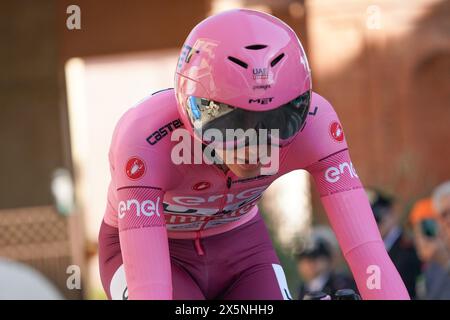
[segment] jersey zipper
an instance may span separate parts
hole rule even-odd
[[[228,177],[227,180],[227,187],[229,190],[232,184],[232,180],[231,177]]]
[[[205,254],[201,244],[200,241],[200,230],[196,232],[195,242],[194,240],[194,242],[197,253],[199,256],[203,256]]]
[[[203,249],[200,241],[201,237],[200,236],[201,232],[209,221],[213,218],[211,217],[206,217],[205,221],[204,222],[201,226],[199,230],[196,231],[196,236],[194,242],[195,247],[198,255],[201,256],[205,255],[205,253]],[[222,211],[226,203],[228,192],[231,187],[232,183],[232,178],[227,175],[231,172],[229,170],[226,174],[225,172],[226,178],[226,188],[224,192],[224,196],[219,207],[219,211]],[[216,168],[218,169],[223,173],[224,173],[222,169]]]
[[[224,208],[226,204],[228,196],[228,193],[232,185],[232,179],[228,174],[230,172],[229,170],[226,176],[227,176],[226,183],[226,188],[223,193],[224,193],[224,196],[221,202],[219,209],[219,211],[223,211]]]

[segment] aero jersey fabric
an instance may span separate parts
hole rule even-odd
[[[264,175],[248,179],[239,178],[230,171],[224,172],[219,166],[203,163],[194,165],[195,155],[182,155],[192,159],[192,164],[175,164],[171,158],[172,149],[180,142],[171,140],[171,135],[183,126],[179,117],[176,99],[172,88],[152,95],[126,112],[118,122],[113,135],[109,155],[111,177],[104,223],[118,229],[129,298],[144,299],[173,299],[170,257],[168,239],[198,239],[230,231],[246,223],[259,214],[256,206],[264,191],[277,178],[293,170],[304,169],[312,174],[333,229],[357,283],[359,291],[364,299],[409,299],[406,290],[384,247],[366,195],[350,158],[344,133],[338,118],[330,103],[314,92],[312,96],[311,107],[306,122],[291,144],[279,150],[279,170],[271,175]],[[197,253],[202,254],[201,244],[196,241]],[[242,234],[235,240],[245,242],[246,235]]]

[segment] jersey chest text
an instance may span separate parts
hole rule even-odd
[[[237,220],[243,215],[249,212],[257,203],[261,197],[262,193],[269,185],[260,186],[233,192],[214,194],[215,193],[192,194],[188,195],[166,194],[163,201],[164,213],[167,227],[171,230],[183,230],[202,229]]]

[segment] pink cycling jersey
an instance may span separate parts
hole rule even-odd
[[[252,219],[257,213],[257,204],[263,192],[277,178],[293,170],[304,169],[311,173],[315,181],[332,227],[336,234],[341,248],[355,278],[358,288],[364,299],[409,299],[408,294],[402,281],[386,252],[365,193],[350,158],[342,127],[336,114],[329,102],[314,92],[309,114],[305,124],[291,144],[279,150],[279,170],[270,175],[263,175],[248,179],[239,178],[230,171],[223,171],[219,166],[212,164],[175,164],[171,157],[173,148],[180,142],[171,140],[172,133],[183,125],[179,118],[174,91],[169,89],[150,96],[125,113],[118,123],[114,132],[109,154],[111,177],[104,223],[118,228],[129,297],[139,299],[172,299],[172,291],[170,255],[167,239],[198,239],[230,231]],[[196,240],[197,253],[202,254],[202,245]]]

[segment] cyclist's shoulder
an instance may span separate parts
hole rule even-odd
[[[181,126],[181,122],[178,114],[175,96],[173,89],[169,88],[155,92],[145,98],[127,110],[118,121],[115,128],[112,140],[112,146],[119,148],[132,145],[141,146],[149,146],[153,149],[159,148],[165,143],[158,143],[164,139],[159,132],[165,128],[170,131]],[[164,133],[164,138],[168,135]],[[170,141],[170,138],[165,139]]]
[[[312,121],[317,120],[315,121],[320,121],[323,115],[331,114],[335,114],[336,113],[333,106],[330,101],[329,101],[324,97],[316,92],[312,92],[311,100],[311,104],[309,112],[308,120]]]
[[[339,118],[332,104],[325,98],[317,93],[313,93],[309,113],[305,126],[302,131],[302,135],[306,136],[301,138],[315,141],[314,145],[320,142],[333,146],[333,142],[343,142],[344,137]],[[337,129],[337,133],[338,137],[334,136]],[[329,139],[330,137],[335,139]],[[342,133],[342,135],[338,134]]]
[[[326,140],[330,135],[324,134],[329,128],[330,124],[336,121],[339,121],[336,113],[331,103],[326,99],[322,96],[315,92],[312,92],[312,95],[310,107],[305,123],[296,137],[293,142],[294,145],[299,144],[303,145],[303,144],[308,142],[315,141]]]
[[[147,97],[126,112],[118,122],[115,129],[110,147],[109,156],[113,176],[117,186],[129,185],[131,180],[135,185],[151,186],[167,190],[175,178],[180,178],[180,172],[171,159],[172,142],[170,138],[170,132],[181,126],[173,90],[164,90]],[[165,134],[161,133],[165,130]]]
[[[313,92],[309,113],[304,126],[294,140],[289,151],[288,161],[294,162],[294,167],[299,167],[303,168],[318,160],[343,149],[347,148],[344,133],[338,117],[331,103],[321,95]]]

